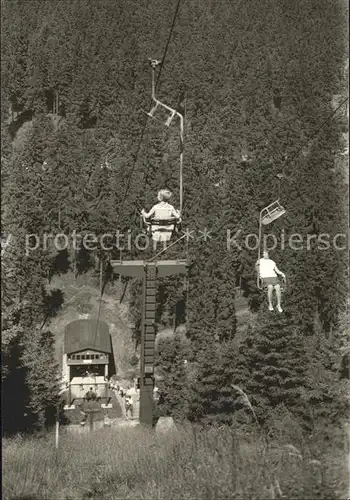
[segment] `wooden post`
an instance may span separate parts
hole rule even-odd
[[[59,423],[60,415],[60,400],[57,404],[56,409],[56,418],[55,437],[55,448],[58,449],[59,445],[59,433],[60,421]],[[64,388],[62,388],[59,392],[60,397],[63,393],[64,393],[66,389]]]
[[[55,435],[55,448],[58,449],[59,445],[59,408],[57,408],[56,424]]]
[[[76,267],[76,249],[74,245],[73,253],[74,251],[73,256],[73,270],[74,280],[75,282],[77,278]]]
[[[89,414],[89,431],[92,432],[93,430],[93,422],[94,418],[93,415],[94,415],[92,411],[90,411]]]
[[[156,297],[156,278],[175,274],[186,273],[186,260],[181,260],[177,261],[173,260],[152,262],[136,261],[111,261],[111,265],[114,271],[121,275],[133,277],[138,277],[143,279],[142,319],[141,328],[141,346],[140,375],[140,423],[152,426],[153,422],[153,398],[154,376],[155,327]]]

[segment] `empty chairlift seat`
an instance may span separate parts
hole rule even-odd
[[[261,212],[261,222],[263,225],[267,225],[274,221],[286,213],[286,210],[280,205],[279,201],[279,199],[268,206],[264,208]]]

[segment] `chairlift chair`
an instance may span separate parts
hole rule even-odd
[[[157,99],[155,94],[156,88],[155,77],[155,73],[156,67],[161,64],[161,60],[151,59],[150,57],[149,61],[152,68],[152,99],[155,104],[149,112],[144,111],[149,117],[157,120],[161,122],[166,126],[169,127],[171,123],[175,116],[179,116],[180,120],[184,118],[174,109]],[[158,107],[165,109],[169,114],[169,115],[165,122],[159,119],[154,115]]]
[[[259,222],[259,235],[258,260],[260,259],[261,251],[262,230],[262,226],[266,226],[271,223],[278,219],[287,212],[285,209],[279,202],[279,198],[277,200],[262,209],[260,213]],[[260,290],[264,290],[267,288],[262,285],[263,284],[258,273],[257,278],[257,286]],[[281,181],[284,176],[283,174],[277,174],[277,178]],[[281,291],[285,291],[285,283],[281,285]]]
[[[156,219],[152,218],[147,220],[144,216],[141,216],[142,222],[147,234],[151,236],[153,240],[158,241],[162,241],[169,242],[174,232],[178,232],[180,222],[177,218],[163,219]]]
[[[280,277],[278,277],[281,291],[282,293],[286,291],[287,285],[287,280]],[[268,291],[267,290],[267,285],[265,284],[263,284],[263,280],[261,279],[259,275],[258,276],[258,288],[264,292]]]
[[[286,213],[286,210],[280,205],[279,200],[276,200],[276,201],[272,203],[263,209],[260,214],[260,220],[261,224],[266,225],[270,224],[271,223],[276,220],[284,214]]]
[[[156,104],[153,107],[150,111],[151,112],[145,112],[149,117],[155,119],[160,122],[164,124],[165,126],[169,127],[173,119],[177,114],[176,110],[173,109],[162,103],[155,98],[154,99]],[[170,114],[166,121],[164,122],[155,116],[154,116],[156,111],[158,107],[166,109]]]

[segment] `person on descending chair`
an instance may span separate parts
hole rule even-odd
[[[168,202],[172,195],[170,191],[166,189],[163,189],[158,192],[158,201],[160,202],[153,206],[149,212],[141,211],[141,214],[144,219],[150,219],[152,238],[154,241],[155,248],[158,242],[165,242],[169,241],[174,230],[176,222],[180,223],[180,213]]]
[[[285,280],[286,277],[284,273],[279,270],[275,262],[269,258],[269,255],[267,251],[263,251],[263,258],[259,259],[256,264],[257,271],[262,282],[263,286],[267,286],[269,307],[270,312],[274,310],[272,302],[273,296],[273,291],[275,288],[277,300],[277,308],[280,313],[284,312],[281,307],[281,288],[278,276],[280,276]]]

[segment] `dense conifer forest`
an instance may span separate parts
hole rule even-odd
[[[247,393],[261,427],[290,414],[307,433],[342,425],[348,411],[345,382],[341,369],[347,334],[348,251],[346,247],[348,191],[346,144],[348,122],[347,5],[342,0],[250,0],[182,0],[158,81],[157,94],[172,107],[185,111],[183,227],[196,232],[188,247],[189,271],[187,283],[177,277],[159,280],[157,318],[166,324],[170,312],[183,309],[177,321],[186,323],[187,343],[176,335],[171,343],[160,343],[157,365],[163,374],[158,414],[198,423],[246,425],[252,415],[236,386]],[[151,83],[148,57],[163,57],[176,4],[169,0],[59,0],[6,0],[1,3],[2,19],[1,77],[2,257],[3,426],[7,433],[30,432],[52,426],[59,397],[59,372],[50,322],[64,300],[59,290],[47,291],[53,276],[69,271],[76,275],[95,272],[101,262],[106,271],[110,258],[120,258],[117,250],[56,249],[52,239],[34,249],[36,238],[42,242],[45,234],[102,234],[111,233],[138,235],[140,208],[153,206],[157,191],[165,186],[174,192],[174,206],[179,204],[179,140],[177,127],[166,128],[141,112],[150,109]],[[243,242],[247,234],[257,235],[260,210],[279,197],[287,213],[267,229],[279,242],[271,255],[288,277],[281,315],[268,312],[266,298],[256,287],[255,265],[258,251]],[[140,283],[135,280],[128,282],[128,305],[134,321],[134,341],[138,345],[140,332]],[[252,314],[243,339],[237,342],[236,297],[241,293],[247,299]],[[166,258],[184,257],[185,245],[170,248]],[[297,233],[300,237],[297,250],[281,240]],[[134,246],[123,253],[124,258],[144,258]],[[241,247],[228,241],[239,230]],[[207,241],[199,236],[204,229],[211,231]],[[185,359],[192,368],[191,376],[186,376]],[[276,174],[284,174],[279,192]]]

